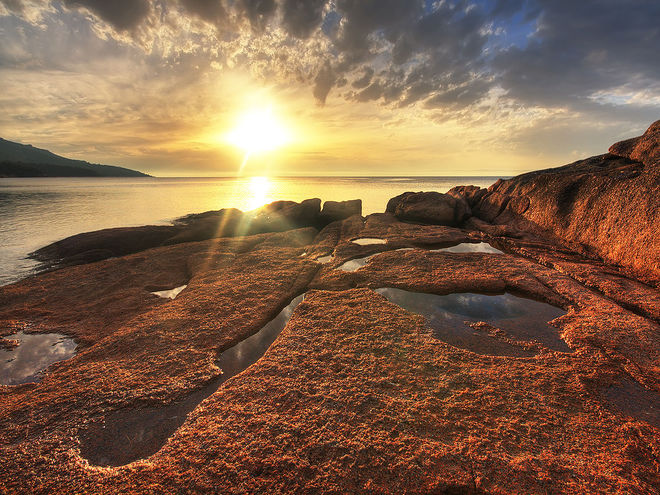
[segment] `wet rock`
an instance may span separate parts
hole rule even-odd
[[[33,332],[61,332],[80,342],[80,354],[54,365],[38,386],[0,386],[0,487],[11,493],[126,492],[238,492],[403,493],[654,493],[660,484],[657,466],[660,443],[658,415],[659,295],[655,288],[634,279],[610,260],[644,258],[652,268],[657,241],[657,166],[610,154],[496,183],[486,192],[463,191],[494,223],[472,216],[458,228],[402,222],[394,213],[407,196],[393,198],[391,211],[362,219],[358,214],[323,227],[181,243],[38,275],[0,288],[0,336],[29,323]],[[120,470],[91,468],[80,458],[86,428],[128,411],[146,411],[150,428],[154,410],[170,412],[192,395],[202,400],[207,386],[222,375],[216,358],[263,327],[297,294],[308,293],[276,340],[260,359],[196,405],[149,460]],[[470,340],[480,340],[479,354],[440,336],[424,317],[391,303],[375,291],[387,287],[461,299],[460,293],[491,295],[505,292],[563,308],[548,330],[551,340],[527,334],[528,324],[513,328],[506,322],[456,320]],[[455,253],[418,248],[493,241],[508,254]],[[174,301],[153,297],[145,288],[169,288],[189,284]],[[197,222],[217,222],[218,212],[209,212],[174,226],[184,230]],[[347,260],[376,255],[357,271],[338,270]],[[387,244],[360,246],[349,240],[367,237],[387,239]],[[313,261],[332,252],[335,258],[326,265]],[[557,337],[575,352],[558,352]],[[588,249],[610,254],[597,260]],[[298,207],[282,202],[274,211]],[[522,351],[497,353],[505,347]]]
[[[142,226],[144,227],[114,228],[78,234],[56,242],[42,248],[30,254],[35,259],[49,264],[64,263],[77,264],[83,262],[95,261],[114,256],[121,256],[133,253],[161,245],[168,239],[178,234],[183,229],[178,226]]]
[[[323,204],[323,208],[321,212],[321,218],[323,222],[328,223],[339,220],[343,220],[355,215],[361,215],[362,211],[362,202],[359,198],[355,200],[341,201],[327,201]]]
[[[205,212],[200,214],[188,215],[174,221],[175,225],[184,227],[180,232],[164,241],[162,245],[171,245],[189,242],[201,241],[217,237],[231,237],[241,232],[247,235],[249,226],[248,219],[242,211],[234,208],[229,208],[216,211]]]
[[[389,200],[387,205],[386,212],[394,214],[399,220],[450,226],[457,226],[466,220],[471,214],[470,208],[465,200],[451,195],[434,192],[406,192]]]
[[[313,198],[298,203],[291,201],[277,201],[254,211],[245,213],[237,209],[231,208],[187,215],[175,220],[171,226],[151,226],[107,229],[75,235],[44,247],[32,253],[31,257],[42,262],[46,268],[68,266],[93,262],[113,257],[135,253],[156,247],[208,240],[213,238],[243,236],[269,232],[277,232],[308,227],[320,228],[328,222],[328,218],[322,219],[320,209],[321,199]],[[329,206],[329,211],[338,218],[361,207],[360,199],[356,202],[345,202]]]

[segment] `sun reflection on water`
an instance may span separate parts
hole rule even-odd
[[[272,192],[273,184],[269,178],[264,176],[256,176],[250,178],[246,188],[246,192],[247,196],[246,201],[247,210],[252,210],[260,207],[273,201]]]

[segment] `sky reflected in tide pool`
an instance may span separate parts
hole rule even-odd
[[[153,294],[161,298],[174,299],[187,287],[187,285],[183,285],[172,289],[150,292]]]
[[[15,334],[4,337],[6,340],[19,340],[19,345],[11,349],[0,349],[0,383],[4,385],[15,385],[40,381],[41,372],[45,370],[53,363],[71,358],[75,355],[76,344],[74,340],[64,335],[55,333],[45,334],[27,334],[21,331]]]
[[[490,336],[485,332],[472,328],[464,323],[483,321],[503,330],[514,340],[523,341],[536,341],[550,349],[562,352],[572,352],[561,336],[558,329],[548,324],[548,322],[567,313],[563,310],[545,303],[515,296],[511,294],[487,295],[472,293],[460,293],[440,295],[412,292],[394,288],[382,288],[375,290],[390,301],[411,312],[424,316],[432,329],[435,337],[450,344],[479,354],[523,357],[533,355],[533,352]]]
[[[504,254],[502,251],[495,248],[488,243],[484,242],[480,242],[478,243],[461,243],[457,245],[449,247],[431,250],[431,252],[439,252],[462,253],[477,253],[500,254]]]

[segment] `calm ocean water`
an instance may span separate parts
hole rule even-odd
[[[74,234],[111,227],[166,223],[185,214],[232,207],[247,211],[276,200],[301,200],[313,197],[329,200],[363,199],[363,215],[384,211],[387,201],[392,197],[406,191],[434,191],[445,192],[455,185],[470,184],[486,187],[496,181],[497,177],[432,177],[352,178],[332,177],[274,178],[250,177],[246,178],[36,178],[0,179],[0,285],[7,284],[31,274],[37,264],[26,258],[27,254],[47,244]]]

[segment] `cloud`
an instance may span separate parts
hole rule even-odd
[[[374,73],[374,69],[367,66],[364,70],[362,77],[353,81],[352,86],[353,88],[360,89],[367,87],[370,83]]]
[[[64,0],[64,3],[71,8],[85,8],[94,13],[120,31],[130,30],[136,27],[146,18],[150,11],[150,2],[147,0],[114,0],[110,1],[104,0]]]
[[[10,12],[17,13],[21,13],[24,8],[23,2],[20,0],[0,0],[0,5],[2,5]]]
[[[185,9],[189,12],[199,17],[204,20],[214,24],[218,24],[226,18],[227,13],[221,1],[219,0],[180,0]]]
[[[627,85],[633,93],[660,80],[660,65],[651,62],[656,57],[660,39],[657,21],[660,17],[660,3],[654,0],[583,0],[446,0],[438,2],[419,0],[207,0],[120,0],[63,0],[67,8],[88,10],[120,32],[131,32],[148,22],[154,38],[145,47],[166,43],[151,12],[174,12],[180,19],[161,15],[161,23],[167,18],[171,29],[190,29],[181,16],[192,15],[222,30],[213,47],[201,44],[210,39],[210,35],[197,36],[193,29],[185,43],[191,50],[213,50],[221,58],[228,54],[232,64],[243,65],[265,77],[280,76],[307,80],[317,101],[323,104],[338,82],[348,81],[357,92],[346,93],[346,97],[363,101],[376,101],[400,107],[422,103],[424,108],[463,108],[480,103],[492,89],[503,88],[505,97],[525,105],[556,106],[577,105],[580,100]],[[18,13],[25,9],[23,0],[0,0],[8,12]]]
[[[276,12],[277,5],[275,0],[237,0],[236,4],[238,9],[246,16],[254,30],[262,32],[266,25]]]
[[[12,123],[36,119],[40,125],[72,119],[92,128],[95,122],[115,126],[125,113],[127,126],[157,118],[165,125],[182,119],[193,105],[199,117],[186,127],[198,129],[215,111],[205,99],[215,92],[214,83],[233,72],[246,73],[265,88],[289,88],[320,104],[317,111],[357,107],[376,108],[374,115],[395,111],[432,125],[491,126],[499,140],[522,129],[531,141],[559,115],[563,117],[551,143],[560,142],[564,131],[580,120],[586,126],[614,120],[610,128],[621,134],[625,128],[642,128],[657,117],[660,106],[660,64],[655,63],[660,42],[660,3],[656,0],[295,0],[0,0],[0,68],[4,92],[20,98],[20,109],[7,98],[2,123],[9,130]],[[46,81],[58,80],[59,87],[46,87]],[[584,131],[576,135],[592,137],[596,134]],[[81,110],[69,115],[71,105]],[[154,124],[143,132],[154,132]]]
[[[320,26],[323,19],[323,11],[326,4],[326,0],[283,0],[281,5],[282,13],[282,24],[285,30],[293,36],[297,38],[306,39]]]
[[[336,81],[336,75],[330,63],[327,60],[320,68],[314,81],[314,85],[313,94],[319,103],[325,104],[328,93]]]
[[[512,46],[495,55],[493,68],[499,75],[499,82],[512,98],[527,104],[558,106],[572,105],[600,91],[612,91],[625,85],[640,89],[660,81],[660,64],[655,63],[660,45],[660,3],[654,0],[620,1],[603,1],[584,0],[580,2],[559,0],[536,2],[538,9],[535,32],[530,36],[526,47]]]

